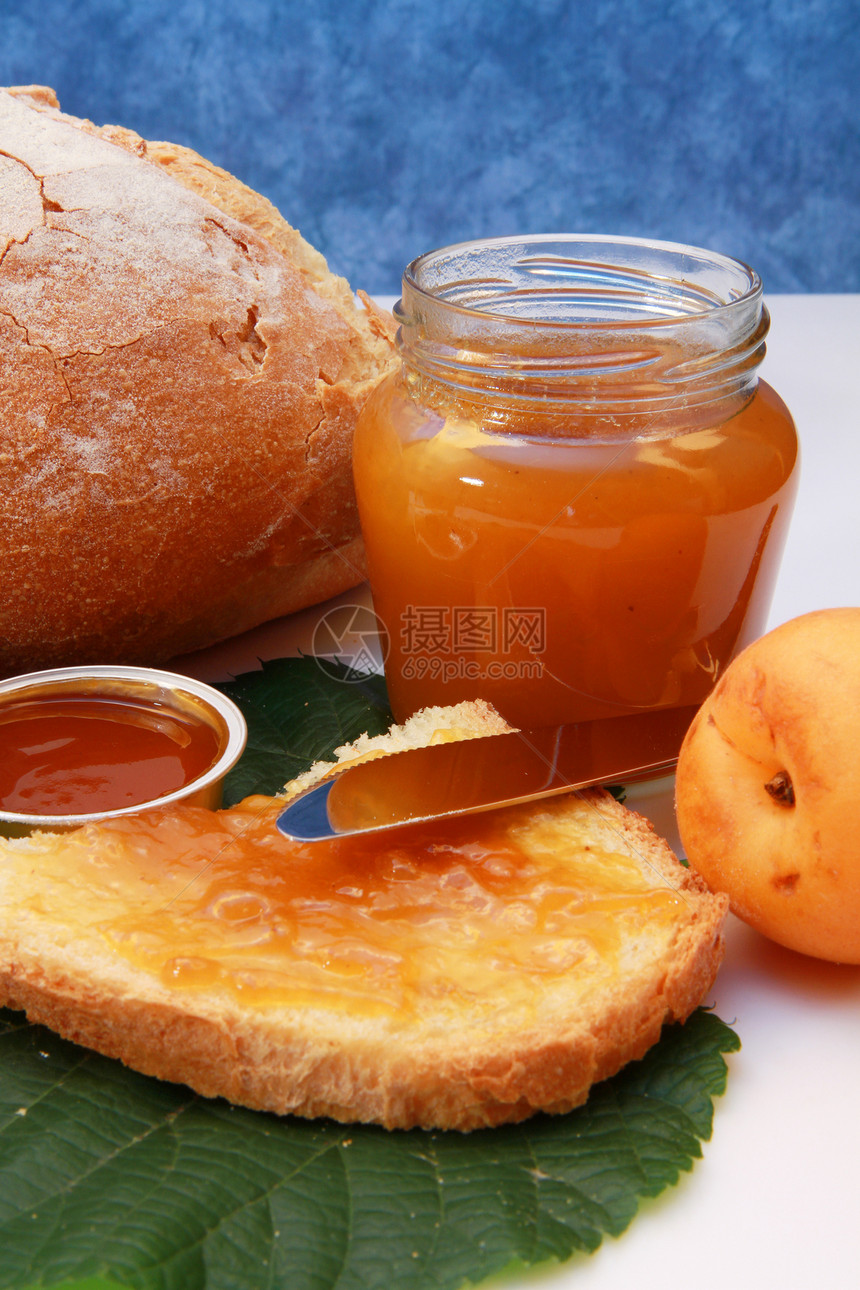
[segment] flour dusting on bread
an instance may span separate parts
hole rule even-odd
[[[147,141],[120,127],[99,127],[60,112],[52,90],[0,90],[0,453],[6,486],[0,499],[0,546],[4,593],[0,607],[0,674],[92,661],[156,664],[330,597],[365,580],[365,564],[352,483],[351,448],[355,421],[370,391],[396,363],[391,337],[378,312],[357,304],[348,286],[262,196],[188,149]]]

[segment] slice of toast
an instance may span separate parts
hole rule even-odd
[[[300,846],[283,840],[274,826],[284,798],[252,797],[221,813],[181,807],[80,829],[0,843],[0,1000],[67,1037],[149,1073],[252,1108],[400,1127],[473,1128],[522,1119],[539,1110],[563,1112],[586,1100],[590,1086],[646,1051],[668,1021],[685,1019],[707,994],[720,961],[727,903],[681,865],[649,824],[598,789],[519,807],[369,838]],[[341,762],[431,740],[477,736],[504,728],[493,710],[469,704],[422,714],[385,737],[338,750]]]

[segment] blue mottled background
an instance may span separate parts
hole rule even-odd
[[[860,0],[493,0],[126,0],[0,0],[0,84],[39,82],[54,86],[66,111],[193,146],[270,197],[351,283],[377,293],[397,293],[402,266],[422,250],[467,237],[530,231],[606,232],[684,240],[731,253],[757,266],[769,291],[859,291],[860,278]]]

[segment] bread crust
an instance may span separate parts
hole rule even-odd
[[[187,989],[166,985],[158,975],[107,950],[97,934],[64,924],[62,899],[51,891],[64,840],[47,834],[0,844],[0,999],[67,1037],[158,1078],[186,1083],[198,1092],[265,1111],[378,1123],[390,1128],[427,1127],[466,1130],[525,1119],[537,1111],[564,1112],[584,1102],[592,1085],[648,1051],[667,1022],[684,1020],[705,998],[721,961],[727,898],[711,894],[698,876],[683,867],[649,824],[599,788],[499,813],[517,830],[547,821],[576,857],[583,843],[616,851],[636,862],[654,886],[671,888],[673,911],[667,924],[633,923],[610,966],[590,964],[549,980],[530,979],[501,999],[472,993],[467,1002],[431,989],[407,1015],[332,1004],[330,998],[297,1004],[247,1005],[233,992],[219,988]],[[258,798],[233,809],[246,812],[234,829],[256,828],[269,837],[284,800]],[[496,715],[461,705],[449,719],[456,736],[499,728]],[[392,747],[430,739],[445,726],[444,712],[395,731]],[[108,836],[92,825],[74,845],[112,857]],[[514,887],[509,897],[528,910],[528,898]],[[96,909],[109,893],[105,890],[86,897]],[[341,750],[341,760],[355,760],[354,747]],[[380,755],[376,742],[357,755]],[[66,867],[78,884],[73,853]],[[368,979],[365,996],[372,1001],[376,986]]]
[[[0,91],[0,193],[0,541],[5,590],[0,609],[0,674],[78,662],[158,663],[336,594],[364,580],[365,568],[351,478],[351,435],[361,405],[395,360],[383,314],[357,307],[348,287],[266,200],[189,150],[145,141],[118,127],[99,128],[58,111],[52,90]]]

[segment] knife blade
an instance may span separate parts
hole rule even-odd
[[[293,841],[308,842],[417,824],[441,817],[469,814],[542,798],[601,783],[622,782],[673,768],[684,736],[698,707],[686,706],[550,727],[536,728],[394,752],[347,767],[293,799],[276,820],[279,831]]]

